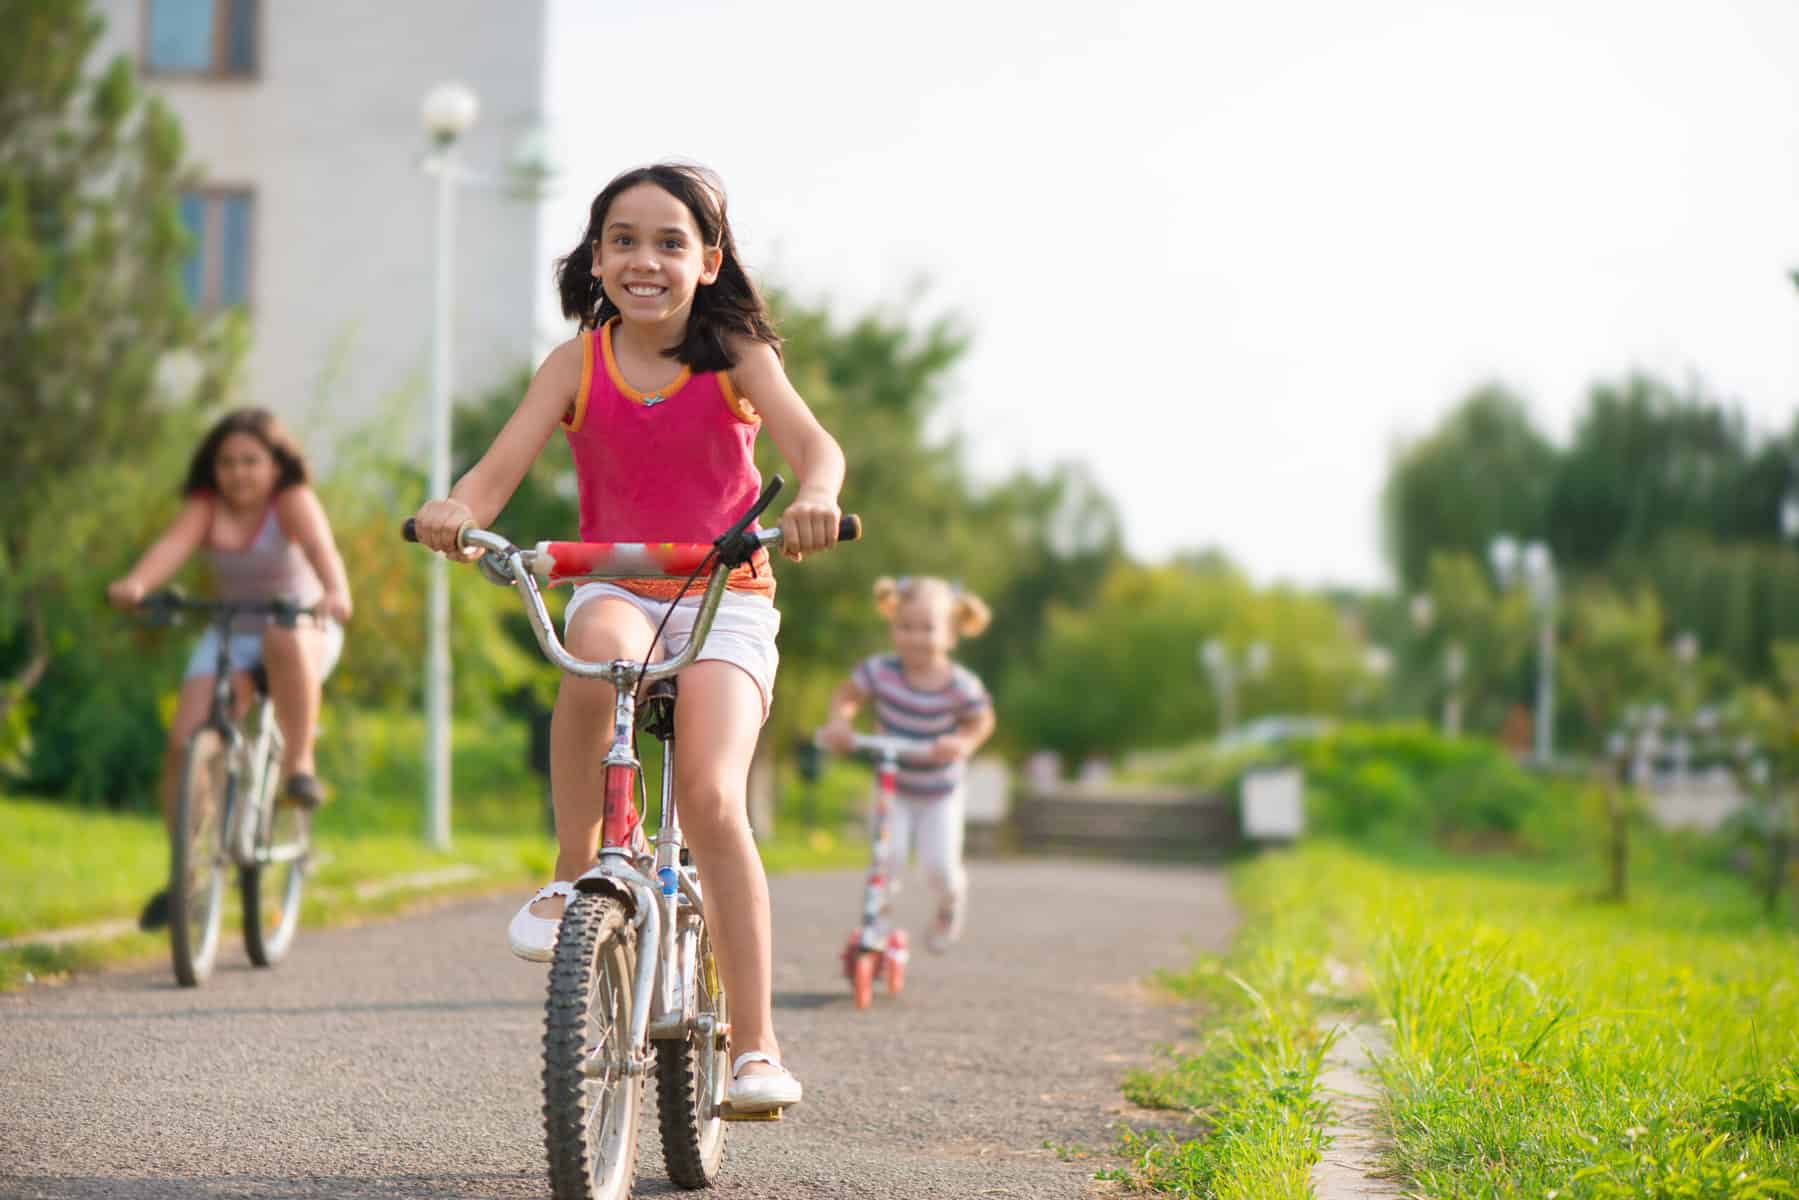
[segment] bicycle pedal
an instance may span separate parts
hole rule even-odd
[[[745,1112],[738,1112],[727,1101],[718,1105],[718,1115],[723,1121],[742,1122],[759,1122],[778,1121],[783,1119],[784,1106],[778,1106],[770,1109]]]

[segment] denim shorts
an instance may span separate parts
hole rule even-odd
[[[775,643],[781,620],[780,613],[766,597],[727,591],[722,597],[710,631],[697,659],[729,662],[749,675],[761,693],[763,721],[768,717],[779,656]],[[660,644],[660,657],[674,657],[688,645],[701,600],[696,596],[672,603],[665,601],[644,597],[612,583],[590,582],[579,585],[565,607],[564,626],[566,631],[577,611],[586,603],[601,596],[622,599],[636,606],[656,628],[667,614]]]
[[[229,666],[233,672],[249,671],[262,662],[262,632],[232,632],[227,650]],[[219,632],[216,625],[209,628],[197,641],[190,655],[183,678],[213,675],[216,664]],[[319,676],[321,682],[331,674],[341,654],[344,641],[344,629],[335,621],[327,619],[323,621],[324,643],[324,657]]]

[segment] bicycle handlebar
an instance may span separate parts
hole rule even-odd
[[[166,622],[180,612],[202,612],[216,615],[223,622],[239,616],[268,616],[284,628],[293,628],[301,617],[320,618],[316,605],[302,607],[292,600],[280,597],[255,601],[208,600],[190,598],[177,588],[163,588],[145,595],[133,607],[158,622]]]
[[[747,525],[781,486],[781,478],[773,475],[754,506],[714,543],[611,543],[541,542],[531,550],[521,549],[499,534],[467,524],[457,533],[458,548],[483,550],[477,565],[492,582],[512,585],[519,593],[540,648],[557,668],[580,678],[602,678],[622,686],[650,682],[675,674],[693,663],[707,637],[733,567],[748,562],[757,549],[778,549],[784,540],[779,528],[748,532]],[[687,647],[674,658],[654,664],[625,659],[596,663],[574,657],[561,643],[543,600],[538,581],[551,584],[597,579],[636,578],[684,578],[695,574],[712,555],[718,555],[706,582]],[[839,541],[859,540],[863,529],[858,516],[844,515],[839,524]],[[417,543],[416,520],[408,518],[401,529],[405,540]]]
[[[878,760],[890,759],[895,762],[924,763],[930,747],[930,742],[887,735],[873,735],[851,731],[852,753],[870,755]],[[823,750],[829,750],[815,733],[813,743]]]

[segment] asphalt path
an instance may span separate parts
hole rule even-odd
[[[302,931],[287,963],[257,971],[227,942],[212,980],[198,991],[175,988],[166,965],[150,964],[0,996],[0,1197],[481,1199],[546,1196],[539,1086],[543,969],[510,957],[503,930],[521,896],[466,901],[361,927]],[[855,1012],[836,960],[859,905],[860,877],[842,872],[775,879],[777,1027],[788,1063],[806,1086],[806,1101],[778,1123],[733,1126],[718,1195],[729,1197],[1081,1197],[1093,1194],[1095,1160],[1068,1151],[1106,1147],[1123,1108],[1119,1078],[1179,1033],[1179,1015],[1142,985],[1151,970],[1184,965],[1196,950],[1222,948],[1233,920],[1222,875],[1208,869],[1057,861],[974,862],[967,937],[946,956],[915,952],[904,992]],[[650,1089],[638,1167],[638,1196],[680,1195],[663,1174]],[[900,900],[901,921],[919,929],[925,900],[916,887]]]

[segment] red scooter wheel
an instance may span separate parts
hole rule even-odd
[[[903,931],[896,930],[890,934],[883,955],[883,972],[889,993],[895,995],[900,993],[904,985],[906,965],[909,954],[906,936]]]
[[[872,1002],[874,976],[881,957],[878,952],[866,952],[858,954],[854,966],[852,976],[852,994],[855,1007],[859,1010],[867,1009]]]

